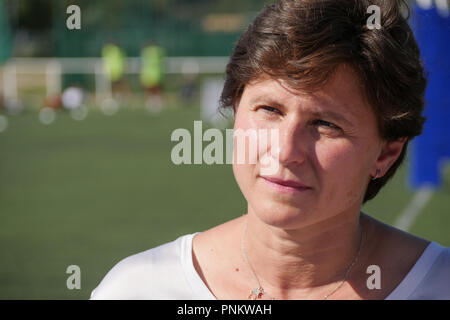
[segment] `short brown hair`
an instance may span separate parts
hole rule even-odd
[[[409,9],[406,2],[399,0],[280,0],[265,7],[239,39],[227,65],[225,82],[221,97],[221,108],[235,108],[246,84],[262,75],[268,75],[275,79],[283,79],[293,88],[301,90],[314,90],[325,84],[340,64],[348,64],[353,68],[362,84],[362,91],[375,113],[381,138],[387,141],[393,141],[406,137],[406,142],[400,156],[383,177],[370,181],[362,202],[372,199],[392,176],[404,159],[409,141],[421,133],[425,119],[422,115],[424,104],[424,94],[427,81],[425,77],[418,46],[406,18],[402,16],[402,9],[406,9],[409,17]],[[367,24],[368,15],[367,8],[371,5],[376,5],[380,8],[381,18],[381,29],[368,29]]]

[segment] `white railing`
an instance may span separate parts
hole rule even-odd
[[[46,80],[46,88],[47,96],[61,93],[62,88],[61,83],[62,74],[91,74],[95,75],[95,95],[97,102],[111,96],[111,85],[108,78],[105,74],[103,63],[101,58],[97,57],[84,57],[82,58],[13,58],[7,61],[3,67],[3,95],[5,102],[9,100],[17,101],[19,97],[17,75],[38,74],[45,74]],[[164,70],[166,74],[184,74],[188,73],[207,74],[220,74],[225,72],[226,65],[228,61],[229,57],[167,57],[164,62],[165,66]],[[141,65],[141,59],[137,57],[126,58],[125,69],[125,74],[139,74]]]

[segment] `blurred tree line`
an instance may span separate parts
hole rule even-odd
[[[142,45],[150,40],[159,43],[166,48],[169,55],[227,55],[240,32],[263,6],[273,1],[254,0],[103,0],[2,0],[5,4],[5,10],[12,34],[14,52],[15,56],[98,56],[104,42],[113,41],[123,46],[130,55],[137,55]],[[77,4],[81,9],[81,30],[75,31],[66,29],[67,6]],[[213,25],[211,31],[206,28]],[[231,21],[236,25],[230,27]]]
[[[9,50],[16,56],[99,56],[101,49],[105,42],[115,42],[124,47],[129,56],[137,56],[143,44],[152,41],[164,46],[168,55],[175,56],[191,55],[198,56],[223,56],[229,54],[238,36],[256,14],[266,4],[273,2],[272,0],[108,0],[0,0],[0,39],[3,49],[0,53],[0,60]],[[77,4],[81,9],[81,19],[82,29],[78,31],[66,29],[67,6]],[[8,42],[13,49],[6,50]],[[414,0],[408,0],[411,4]]]

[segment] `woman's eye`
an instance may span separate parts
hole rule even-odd
[[[270,113],[274,112],[276,113],[280,113],[280,111],[276,108],[268,106],[263,106],[260,108]]]
[[[329,121],[320,120],[316,120],[315,123],[316,124],[322,127],[330,128],[331,129],[340,130],[341,128],[332,123],[328,122]]]

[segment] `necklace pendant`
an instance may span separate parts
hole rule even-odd
[[[248,298],[254,300],[261,299],[263,297],[264,293],[264,289],[261,287],[260,287],[252,290],[251,293]]]

